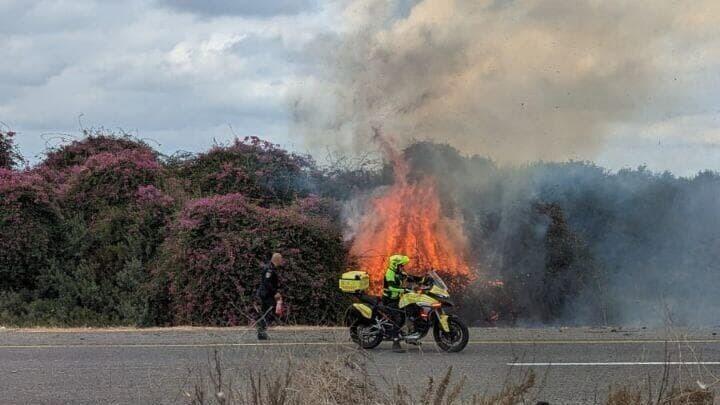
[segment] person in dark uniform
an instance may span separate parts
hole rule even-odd
[[[284,265],[284,259],[280,253],[273,253],[270,262],[262,267],[262,278],[256,294],[258,300],[260,304],[260,318],[256,323],[257,335],[259,340],[266,340],[268,336],[266,331],[268,326],[275,318],[275,309],[276,301],[281,298],[279,290],[279,281],[277,273],[278,269]]]

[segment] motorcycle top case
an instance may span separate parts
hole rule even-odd
[[[346,293],[357,293],[366,291],[369,287],[369,276],[366,272],[360,271],[349,271],[342,274],[339,282],[339,286],[340,290]]]

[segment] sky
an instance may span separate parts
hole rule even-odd
[[[218,0],[0,0],[0,55],[0,122],[17,133],[21,152],[35,162],[46,148],[78,137],[81,129],[102,127],[134,134],[168,155],[174,151],[200,151],[238,136],[257,135],[295,151],[312,154],[321,161],[330,149],[355,154],[372,147],[368,142],[371,126],[381,126],[401,143],[424,139],[450,143],[467,153],[478,153],[511,165],[536,160],[592,160],[613,170],[644,165],[653,170],[691,175],[702,169],[720,170],[720,8],[715,1],[669,2],[580,0],[568,3],[557,0],[329,0],[226,1]]]

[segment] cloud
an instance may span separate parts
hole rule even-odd
[[[720,113],[714,111],[695,115],[679,114],[667,119],[651,123],[641,122],[616,126],[611,132],[602,151],[597,156],[598,163],[613,168],[645,166],[654,171],[670,171],[677,175],[691,177],[704,169],[720,170]]]
[[[378,123],[402,142],[423,138],[452,143],[465,151],[514,162],[536,159],[598,158],[616,167],[651,161],[654,167],[685,172],[712,165],[710,143],[720,110],[720,4],[708,1],[665,3],[581,0],[577,2],[546,1],[336,0],[328,2],[174,2],[155,0],[0,0],[0,14],[5,18],[0,30],[0,119],[16,129],[23,152],[33,157],[44,149],[43,132],[78,132],[78,115],[83,114],[82,125],[125,129],[162,138],[162,151],[192,146],[200,149],[230,134],[229,123],[237,135],[256,134],[322,158],[328,146],[347,151],[367,150],[371,125]],[[707,156],[702,160],[677,157]]]
[[[45,133],[78,133],[79,125],[136,131],[141,137],[158,137],[163,151],[170,153],[178,148],[206,149],[215,140],[225,139],[234,135],[258,135],[289,146],[288,127],[287,88],[296,80],[296,66],[290,59],[326,26],[322,13],[265,17],[231,16],[220,19],[198,19],[195,15],[174,12],[145,0],[131,0],[122,3],[100,0],[83,0],[80,9],[62,7],[63,1],[44,0],[23,2],[0,2],[1,10],[11,14],[15,27],[8,29],[7,24],[0,28],[0,51],[5,57],[0,72],[0,119],[19,132],[18,141],[25,155],[33,157],[45,148]]]
[[[414,5],[406,15],[397,17],[395,0],[352,1],[345,10],[343,32],[312,45],[317,60],[323,60],[321,79],[307,83],[296,92],[294,117],[297,130],[306,135],[312,148],[331,141],[346,152],[368,149],[372,125],[380,125],[403,144],[415,139],[430,139],[451,143],[467,152],[488,155],[501,161],[518,162],[541,159],[593,158],[605,145],[611,129],[619,123],[642,123],[649,126],[673,113],[693,114],[706,106],[693,105],[692,100],[709,100],[707,83],[717,83],[711,72],[720,67],[717,43],[720,36],[720,14],[714,1],[657,5],[649,2],[533,0],[529,1],[423,0]],[[717,95],[708,101],[718,106]]]
[[[317,0],[278,0],[266,1],[244,0],[160,0],[160,4],[179,11],[194,13],[206,16],[229,16],[236,15],[265,17],[281,15],[288,15],[312,12],[317,10],[319,5]]]

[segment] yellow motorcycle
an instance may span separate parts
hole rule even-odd
[[[427,335],[432,327],[435,342],[444,352],[461,352],[469,341],[469,331],[464,322],[456,316],[446,314],[445,309],[453,305],[446,285],[436,272],[432,271],[415,284],[408,287],[405,293],[401,294],[397,307],[384,305],[381,298],[365,294],[369,287],[369,278],[367,273],[360,271],[351,271],[343,274],[339,283],[340,289],[344,292],[352,294],[353,301],[346,314],[346,324],[349,328],[351,340],[366,350],[375,348],[384,340],[390,340],[394,328],[399,328],[401,340],[409,344],[419,345],[421,340]]]

